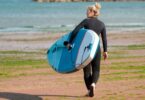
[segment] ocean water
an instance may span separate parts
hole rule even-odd
[[[85,17],[86,19],[86,11],[87,7],[95,3],[93,2],[83,2],[55,3],[42,3],[32,2],[32,0],[0,0],[0,33],[13,33],[17,32],[22,33],[27,33],[48,32],[53,33],[58,32],[67,32],[73,30],[75,26],[81,22]],[[102,6],[101,13],[99,17],[99,19],[103,21],[107,27],[107,31],[110,32],[115,31],[113,32],[128,31],[145,31],[145,2],[100,2]]]

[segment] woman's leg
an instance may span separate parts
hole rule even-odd
[[[92,80],[91,69],[91,64],[89,64],[84,68],[83,69],[84,75],[84,79],[86,86],[89,92],[90,86],[92,84]]]
[[[91,63],[92,67],[92,83],[95,83],[96,84],[99,78],[100,71],[100,67],[101,55],[101,50],[99,48],[98,51],[96,55],[95,56],[95,57]]]
[[[91,63],[92,67],[92,82],[90,86],[90,89],[89,96],[92,97],[94,96],[95,86],[99,78],[100,70],[100,66],[101,54],[101,50],[99,49],[96,54],[95,57]]]

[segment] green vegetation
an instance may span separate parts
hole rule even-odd
[[[45,51],[43,54],[43,51],[39,52],[41,51],[34,52],[18,51],[0,51],[0,78],[14,77],[19,76],[33,75],[36,74],[38,75],[43,74],[47,74],[45,73],[38,72],[36,73],[33,72],[29,73],[24,73],[27,71],[32,71],[30,70],[38,69],[49,68],[48,63],[46,59],[44,59],[45,57]]]
[[[128,49],[133,50],[145,49],[145,44],[141,45],[130,45],[129,44]]]
[[[145,50],[145,45],[131,45],[127,46],[113,46],[109,47],[109,57],[108,61],[112,63],[110,64],[102,64],[101,68],[102,72],[104,71],[104,72],[109,70],[109,73],[101,73],[102,74],[101,76],[104,81],[124,80],[133,79],[145,79],[145,56],[141,56],[138,54],[133,54],[132,50]],[[49,68],[49,66],[46,57],[46,50],[38,50],[34,51],[0,51],[0,78],[7,78],[23,76],[38,75],[47,75],[55,73],[52,71],[51,73],[47,71]],[[46,69],[46,71],[38,71],[36,71],[40,69]]]
[[[143,45],[134,45],[122,46],[111,46],[110,48],[114,49],[118,48],[120,50],[136,50],[145,49],[145,44],[141,44]]]
[[[110,51],[109,54],[109,58],[108,60],[112,63],[107,65],[105,64],[103,64],[101,68],[102,68],[103,71],[108,71],[109,69],[109,73],[105,73],[105,75],[103,72],[101,76],[103,80],[107,81],[116,80],[120,80],[137,79],[145,79],[145,52],[142,55],[137,53],[135,54],[133,54],[135,53],[130,51],[134,50],[138,51],[141,50],[145,51],[145,47],[145,45],[130,45],[128,46],[113,46],[109,47]]]

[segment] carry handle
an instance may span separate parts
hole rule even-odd
[[[86,49],[91,49],[92,47],[92,43],[89,44],[89,45],[84,48]]]
[[[52,51],[53,54],[56,50],[57,51],[58,48],[64,48],[66,46],[55,44],[55,46],[53,50]]]

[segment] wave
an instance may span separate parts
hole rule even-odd
[[[110,24],[106,24],[107,27],[145,27],[145,24],[143,23],[114,23]]]
[[[74,25],[57,25],[49,26],[51,25],[41,26],[31,26],[27,25],[29,26],[25,26],[13,27],[0,27],[0,32],[55,32],[64,31],[68,31],[72,29],[73,29]]]
[[[0,31],[1,33],[4,32],[65,32],[70,31],[74,29],[76,25],[72,24],[66,24],[68,25],[62,24],[60,25],[51,25],[37,26],[29,25],[25,26],[13,27],[0,27]],[[145,24],[143,23],[108,23],[110,24],[106,24],[107,29],[110,31],[114,31],[116,29],[124,30],[128,30],[135,29],[133,30],[137,29],[135,30],[145,29]]]

